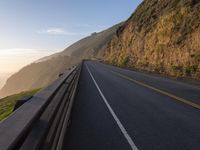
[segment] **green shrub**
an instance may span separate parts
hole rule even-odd
[[[164,44],[159,44],[156,49],[157,52],[162,53],[166,47],[166,45]]]
[[[185,68],[185,74],[188,75],[194,74],[197,70],[197,67],[193,65],[194,66],[189,66]]]
[[[180,0],[172,0],[172,6],[175,7],[179,4]]]
[[[183,69],[184,71],[183,66],[179,66],[181,65],[177,66],[172,66],[172,71],[174,75],[178,77],[183,76]]]
[[[195,58],[196,61],[200,62],[200,52],[197,52],[199,53],[195,54],[194,58]]]
[[[125,57],[121,57],[120,60],[119,65],[120,67],[124,67],[127,66],[127,65],[129,61],[129,57],[127,56],[123,56]]]
[[[6,97],[2,99],[0,99],[0,122],[6,118],[12,113],[17,100],[25,96],[31,96],[38,92],[41,89],[36,89],[31,91],[25,92],[24,92],[10,96]]]

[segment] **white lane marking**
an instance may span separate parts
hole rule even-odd
[[[110,112],[117,124],[123,134],[130,146],[132,150],[138,150],[138,149],[131,138],[122,124],[118,118],[113,110],[109,104],[107,100],[103,94],[94,78],[87,65],[86,66],[86,67],[93,81],[101,96],[104,101]]]

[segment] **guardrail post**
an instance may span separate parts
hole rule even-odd
[[[14,110],[12,111],[14,111],[24,104],[25,103],[30,100],[33,96],[27,96],[23,97],[18,100],[17,101],[14,107]]]

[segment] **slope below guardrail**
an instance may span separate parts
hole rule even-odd
[[[9,117],[5,121],[0,124],[0,150],[12,150],[22,149],[26,150],[37,149],[61,149],[65,131],[67,127],[69,120],[70,113],[80,74],[81,64],[64,73],[59,79],[58,79],[53,83],[37,94],[19,108]]]

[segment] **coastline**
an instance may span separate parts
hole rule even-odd
[[[13,73],[1,73],[0,71],[0,91],[2,89],[5,84],[7,80]]]

